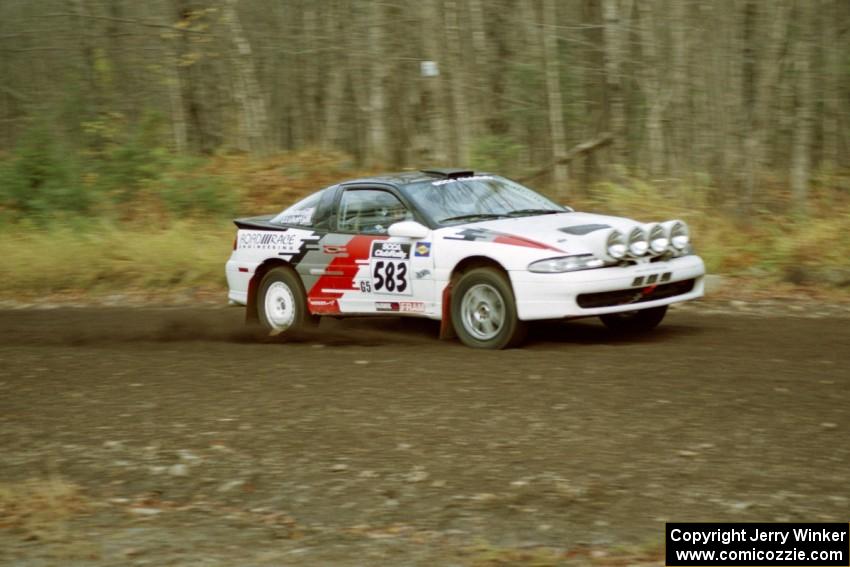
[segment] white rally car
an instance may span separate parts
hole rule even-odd
[[[577,212],[557,204],[526,187],[501,176],[456,169],[438,169],[353,180],[322,189],[276,215],[235,220],[238,231],[226,269],[230,302],[247,306],[247,319],[257,321],[273,333],[291,332],[317,322],[320,316],[406,315],[441,320],[441,336],[457,335],[468,347],[504,348],[521,342],[527,321],[599,316],[606,325],[617,330],[648,330],[661,323],[669,304],[695,299],[703,296],[704,263],[692,252],[687,227],[684,222],[641,223],[630,219]]]

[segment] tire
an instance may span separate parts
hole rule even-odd
[[[621,313],[615,313],[599,316],[605,326],[614,331],[622,333],[637,333],[650,331],[659,325],[665,317],[668,307],[665,306]]]
[[[463,344],[469,347],[487,349],[503,349],[519,345],[526,336],[526,324],[518,319],[514,295],[508,279],[502,272],[492,268],[478,268],[463,274],[452,291],[451,306],[451,313],[454,330]]]
[[[285,267],[277,267],[268,271],[261,280],[258,288],[256,304],[258,318],[260,325],[274,335],[290,335],[314,326],[318,323],[318,317],[310,315],[307,306],[306,294],[300,279],[294,271]]]

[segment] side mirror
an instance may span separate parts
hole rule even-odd
[[[389,236],[394,237],[400,237],[412,239],[421,239],[426,237],[431,232],[428,228],[415,221],[400,221],[389,226],[388,231]]]

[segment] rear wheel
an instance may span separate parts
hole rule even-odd
[[[600,316],[601,321],[610,329],[618,332],[631,333],[636,333],[648,331],[653,329],[659,325],[665,317],[668,307],[666,306],[652,308],[621,313],[614,313]]]
[[[526,325],[518,319],[514,296],[507,277],[501,272],[493,268],[478,268],[470,271],[463,275],[455,286],[452,295],[451,315],[455,332],[464,344],[473,348],[502,349],[517,345],[525,338]]]
[[[278,267],[270,270],[262,279],[259,285],[257,296],[257,312],[259,321],[262,326],[273,334],[290,334],[304,329],[317,323],[317,318],[310,315],[307,308],[306,295],[299,278],[291,269],[284,267]]]

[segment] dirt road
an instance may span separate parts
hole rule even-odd
[[[55,309],[0,312],[0,507],[0,564],[47,565],[201,564],[206,565],[486,565],[537,560],[543,563],[608,563],[612,553],[656,555],[666,521],[847,521],[850,508],[850,410],[850,318],[803,319],[673,312],[655,334],[641,338],[616,338],[595,321],[539,325],[523,349],[484,353],[439,340],[431,323],[393,320],[325,321],[318,335],[289,343],[261,341],[242,330],[239,309]]]

